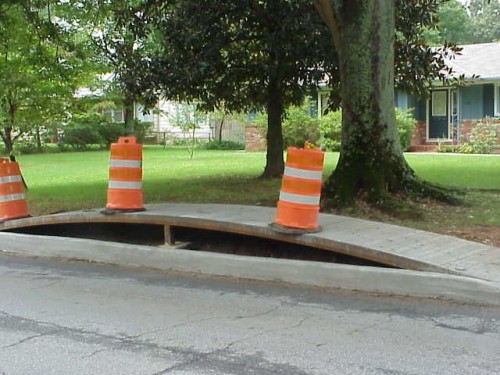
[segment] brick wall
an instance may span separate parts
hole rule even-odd
[[[426,143],[426,123],[420,120],[416,122],[415,128],[411,138],[411,142],[410,145],[413,146],[425,145]]]
[[[417,121],[411,140],[411,148],[415,149],[419,146],[431,145],[435,145],[437,142],[430,142],[430,143],[426,141],[426,123],[423,121]],[[462,142],[468,140],[475,122],[475,120],[463,120],[460,125],[460,133],[461,137],[460,141]],[[500,146],[500,120],[495,119],[491,121],[498,123],[497,132],[497,138]]]
[[[254,125],[245,125],[245,151],[264,151],[267,149],[266,140],[262,136],[259,131],[258,127]]]
[[[471,120],[463,120],[460,126],[460,137],[461,142],[466,141],[468,141],[470,137],[471,131],[473,127],[473,121]]]

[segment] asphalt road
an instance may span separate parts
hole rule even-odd
[[[12,257],[0,254],[0,375],[61,374],[170,374],[179,375],[196,374],[295,375],[318,374],[382,374],[386,375],[421,374],[500,374],[500,309],[405,298],[393,298],[254,282],[138,270],[85,263],[72,263]]]

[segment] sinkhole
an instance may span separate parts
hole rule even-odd
[[[243,256],[250,256],[323,262],[375,267],[396,268],[391,266],[370,260],[344,254],[333,249],[321,249],[311,246],[280,240],[213,230],[179,226],[168,226],[157,224],[118,223],[60,223],[9,229],[8,232],[38,235],[90,239],[123,243],[181,249],[187,251],[200,251],[222,253]]]

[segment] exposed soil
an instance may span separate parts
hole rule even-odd
[[[457,230],[450,230],[442,232],[448,235],[454,236],[472,241],[480,242],[488,245],[495,246],[500,248],[500,227],[473,227]]]
[[[357,202],[357,207],[353,209],[341,210],[333,210],[329,212],[355,217],[399,225],[433,232],[457,237],[500,248],[500,191],[468,191],[462,205],[452,206],[443,203],[425,199],[421,200],[400,202],[402,206],[393,210],[387,209],[379,209],[361,202]]]

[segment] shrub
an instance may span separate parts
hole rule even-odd
[[[435,151],[439,153],[454,153],[457,151],[457,147],[454,145],[450,144],[446,144],[444,140],[438,139],[438,142]]]
[[[103,143],[103,140],[96,128],[85,124],[74,124],[70,125],[67,125],[64,130],[64,134],[62,140],[62,144],[69,145],[76,149],[81,150],[86,149],[89,145],[94,144],[99,144]]]
[[[203,148],[209,150],[241,150],[245,149],[245,148],[244,144],[238,142],[230,141],[217,141],[213,140],[215,141],[210,141],[204,144]]]
[[[83,114],[81,115],[75,115],[71,120],[69,124],[65,126],[60,142],[64,145],[68,145],[75,149],[82,150],[88,148],[89,145],[96,144],[105,146],[106,142],[101,135],[98,129],[111,123],[101,115],[97,114]]]
[[[286,111],[285,118],[283,122],[283,129],[284,147],[293,146],[302,147],[305,141],[313,143],[319,143],[324,149],[332,151],[339,151],[341,142],[342,116],[341,110],[330,112],[318,119],[315,113],[312,113],[310,100],[306,100],[302,106],[298,107],[291,107]],[[402,110],[396,108],[396,123],[401,144],[402,150],[406,150],[410,147],[411,138],[415,125],[415,120],[413,117],[413,109]],[[259,113],[252,119],[252,123],[258,126],[258,127],[265,138],[267,127],[267,118],[264,113]]]
[[[326,115],[322,116],[319,122],[320,140],[319,142],[325,150],[334,151],[339,151],[341,142],[342,115],[340,110],[336,111],[329,111]]]
[[[138,143],[144,143],[146,136],[150,132],[152,127],[153,127],[153,123],[151,122],[147,122],[141,121],[136,119],[134,123],[134,132]]]
[[[404,110],[397,108],[395,109],[396,115],[396,123],[400,140],[401,148],[403,151],[407,151],[410,147],[411,142],[411,138],[415,127],[415,120],[413,116],[413,108],[411,108]]]
[[[284,148],[291,147],[303,147],[305,141],[308,141],[312,143],[317,143],[320,137],[319,126],[318,127],[319,122],[315,114],[311,113],[311,104],[309,99],[307,99],[302,106],[291,106],[286,110],[282,124],[282,131],[284,144]],[[262,136],[266,139],[267,127],[267,114],[260,112],[253,117],[251,123],[257,126]]]
[[[120,136],[123,136],[124,132],[124,123],[104,122],[99,122],[97,125],[97,130],[100,136],[105,144],[106,148],[110,148],[111,144],[117,141]]]
[[[284,120],[282,125],[283,127],[283,135],[284,147],[303,147],[306,140],[312,143],[317,143],[320,137],[318,126],[319,121],[316,115],[311,113],[311,105],[310,100],[307,99],[302,106],[292,106],[286,111]]]
[[[469,139],[461,144],[460,149],[460,153],[477,154],[490,154],[493,150],[493,148],[497,142],[497,129],[499,124],[494,122],[492,119],[484,119],[476,122],[473,125]]]

